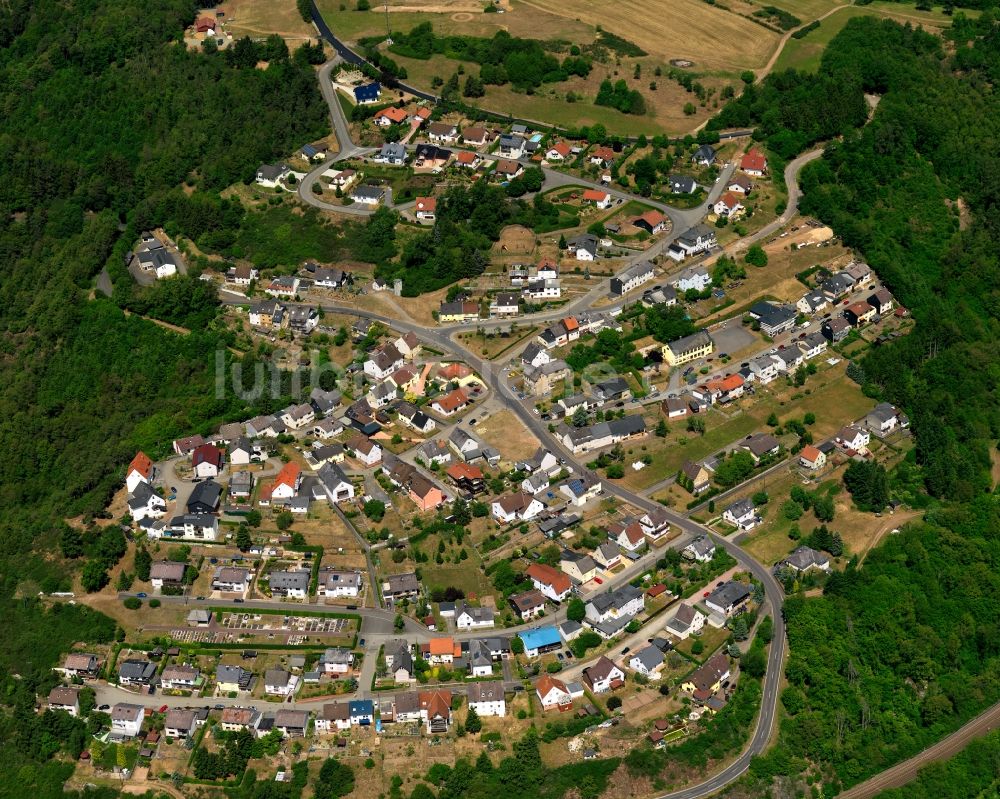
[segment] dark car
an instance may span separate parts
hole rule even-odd
[[[203,601],[205,600],[205,596],[197,596],[196,599],[196,601]]]
[[[224,709],[225,705],[220,703],[221,704],[218,704],[214,705],[214,709],[219,710],[220,710]]]
[[[99,712],[100,711],[106,711],[111,709],[111,706],[108,704],[103,704],[98,707]]]
[[[627,654],[631,651],[631,647],[625,647],[622,651],[622,655],[626,655]]]
[[[362,639],[359,639],[359,646],[364,647],[366,642],[364,638],[360,638]]]
[[[243,603],[244,601],[245,600],[241,598],[237,598],[233,600],[235,604],[236,603]]]
[[[144,592],[140,592],[136,594],[137,599],[138,598],[146,598],[148,594]]]

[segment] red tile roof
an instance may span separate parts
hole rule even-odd
[[[571,589],[571,582],[569,576],[562,572],[550,566],[543,564],[535,563],[530,565],[526,571],[528,577],[541,583],[552,587],[554,591],[560,594]]]
[[[609,196],[608,192],[595,189],[587,189],[582,196],[582,200],[587,201],[604,202]]]
[[[465,463],[455,463],[446,470],[446,474],[454,480],[459,480],[463,478],[474,480],[483,478],[483,473],[479,468]]]
[[[800,458],[810,463],[814,463],[819,459],[822,454],[818,448],[812,445],[806,445],[800,452]]]
[[[275,479],[271,485],[271,492],[280,485],[285,485],[293,489],[295,488],[301,472],[300,466],[293,462],[289,462],[284,465],[280,472],[276,475]]]
[[[153,464],[150,458],[144,452],[139,451],[132,460],[128,468],[127,475],[134,471],[139,472],[142,476],[148,479],[153,469]]]
[[[747,171],[756,171],[763,172],[767,167],[767,160],[763,153],[756,148],[753,148],[742,157],[740,165],[741,169]]]
[[[428,211],[432,212],[436,210],[436,198],[430,197],[416,197],[415,207],[417,211]]]
[[[194,449],[191,454],[192,460],[192,466],[197,466],[202,463],[214,464],[217,468],[221,468],[223,463],[223,451],[211,444],[204,444]]]
[[[453,412],[468,403],[469,399],[467,394],[461,389],[457,389],[444,396],[434,401],[434,404],[444,412],[449,413]]]
[[[403,122],[407,118],[407,114],[404,109],[393,107],[380,110],[375,116],[375,119],[386,118],[396,124]]]

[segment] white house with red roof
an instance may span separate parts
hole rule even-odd
[[[388,127],[394,124],[401,124],[407,120],[408,115],[402,108],[390,107],[381,110],[375,114],[373,120],[376,125],[382,127]]]
[[[570,595],[572,587],[571,579],[566,573],[545,564],[532,563],[526,571],[526,575],[532,582],[534,587],[547,598],[560,603]]]
[[[598,208],[604,210],[611,206],[612,198],[609,192],[597,189],[586,189],[582,196],[583,203],[592,203]]]
[[[262,489],[260,500],[262,504],[267,504],[274,500],[287,500],[296,496],[302,480],[301,468],[294,461],[285,464],[272,483]]]
[[[565,141],[559,141],[554,144],[546,151],[545,158],[549,161],[562,161],[569,157],[571,153],[571,148]]]
[[[766,156],[757,148],[753,147],[741,158],[740,167],[741,170],[751,176],[760,177],[766,173],[768,164]]]
[[[415,216],[416,220],[433,221],[436,217],[436,198],[430,197],[417,197],[414,205]]]
[[[126,473],[126,484],[128,492],[131,494],[139,483],[151,483],[155,474],[155,469],[152,461],[144,452],[139,451],[134,457],[130,463]]]
[[[714,212],[719,216],[728,218],[735,217],[742,213],[745,209],[740,199],[736,194],[727,191],[723,193],[713,207]]]
[[[618,522],[611,525],[608,529],[608,536],[610,540],[616,543],[625,550],[634,552],[642,548],[645,542],[645,537],[643,528],[640,522],[636,520],[632,520],[627,523]]]
[[[193,450],[191,454],[193,471],[196,477],[203,478],[217,477],[222,471],[224,460],[224,450],[211,444],[202,444]]]

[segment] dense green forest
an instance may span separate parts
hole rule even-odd
[[[50,668],[75,640],[107,641],[116,634],[112,621],[77,606],[46,610],[32,598],[38,591],[68,588],[73,570],[61,553],[99,565],[119,555],[124,539],[66,535],[63,519],[100,513],[137,447],[161,455],[174,435],[201,430],[252,410],[233,399],[217,400],[213,389],[216,352],[225,353],[225,337],[210,330],[182,337],[122,311],[111,300],[87,300],[95,276],[107,262],[114,269],[140,229],[155,221],[145,212],[182,184],[205,194],[252,177],[259,163],[272,160],[327,132],[326,111],[315,80],[316,47],[289,55],[280,41],[241,44],[231,55],[190,52],[179,43],[184,27],[193,21],[196,7],[179,0],[151,4],[130,0],[14,0],[0,5],[0,302],[0,441],[6,454],[0,469],[0,594],[0,669],[6,677],[0,714],[0,796],[60,797],[72,764],[59,760],[60,752],[74,757],[81,731],[34,712],[34,691],[47,689]],[[132,293],[126,281],[116,286],[116,302],[202,328],[215,315],[214,302],[195,281],[178,280],[147,293]],[[255,68],[261,55],[271,60],[267,69]]]
[[[904,787],[879,793],[877,799],[987,799],[996,794],[1000,778],[1000,732],[995,731],[984,739],[972,741],[965,750],[950,760],[929,765],[922,769],[917,779]]]

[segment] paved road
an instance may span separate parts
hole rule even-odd
[[[888,789],[903,786],[917,777],[920,769],[932,763],[950,758],[964,749],[970,741],[983,736],[995,729],[1000,729],[1000,703],[997,703],[952,734],[913,757],[886,770],[864,782],[838,794],[838,799],[868,799]]]

